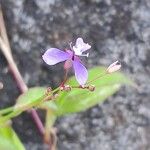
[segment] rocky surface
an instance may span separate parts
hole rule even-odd
[[[130,77],[135,80],[138,85],[138,90],[128,87],[123,87],[117,94],[110,98],[102,104],[95,107],[85,112],[80,113],[61,118],[57,121],[56,126],[58,129],[58,150],[101,150],[150,150],[150,77],[150,1],[148,0],[62,0],[6,0],[1,0],[2,6],[4,11],[6,23],[11,44],[13,51],[13,55],[18,66],[26,82],[29,87],[37,85],[50,85],[54,87],[60,82],[62,78],[59,72],[62,71],[62,66],[58,65],[54,67],[50,67],[44,64],[41,58],[42,53],[49,47],[67,48],[69,42],[80,36],[93,45],[87,64],[88,68],[98,65],[107,65],[111,63],[116,59],[120,59],[123,63],[122,71],[126,73]],[[17,132],[28,149],[43,150],[43,146],[40,144],[42,140],[38,134],[28,114],[24,114],[14,120],[14,127]],[[0,53],[0,81],[3,81],[4,87],[3,91],[0,91],[1,102],[0,107],[8,106],[13,104],[19,92],[12,77],[8,71],[7,65],[4,57]]]

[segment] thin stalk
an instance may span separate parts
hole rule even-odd
[[[6,45],[1,37],[0,38],[0,46],[1,50],[5,57],[8,63],[10,69],[16,81],[18,86],[22,93],[26,92],[28,89],[25,83],[24,82],[22,77],[13,59],[11,54],[9,53],[9,49]]]
[[[68,73],[68,69],[65,69],[65,75],[63,81],[60,86],[61,87],[63,87],[67,80]]]
[[[109,74],[110,73],[105,72],[104,73],[91,80],[86,83],[86,85],[97,80],[98,79],[103,77]]]
[[[2,9],[0,4],[0,21],[1,19],[0,24],[0,30],[1,36],[5,42],[8,47],[10,54],[11,52],[10,43],[9,42],[6,29],[5,22],[3,16],[3,14]]]
[[[9,42],[6,31],[4,20],[1,7],[0,5],[0,46],[1,50],[5,57],[8,63],[10,69],[21,92],[23,93],[27,91],[28,89],[28,88],[25,83],[18,69],[12,56],[11,50]],[[33,119],[37,126],[41,134],[44,135],[44,127],[37,113],[34,109],[30,109],[32,110],[30,111],[32,115]]]
[[[52,91],[53,93],[53,94],[60,90],[60,87],[58,87]]]
[[[12,56],[9,52],[9,49],[4,42],[0,36],[0,46],[1,50],[3,53],[8,63],[10,69],[14,77],[18,87],[22,93],[26,92],[28,89],[28,88],[25,83],[15,63]],[[39,130],[42,135],[44,134],[44,126],[43,126],[41,121],[39,117],[38,116],[37,112],[33,109],[30,110],[30,111],[35,122]]]
[[[45,142],[46,143],[50,145],[49,149],[52,150],[56,150],[56,133],[52,130],[54,130],[53,127],[54,124],[56,119],[56,115],[54,114],[52,110],[48,109],[47,108],[46,115],[45,130],[44,140]]]

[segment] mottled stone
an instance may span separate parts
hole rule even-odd
[[[68,43],[75,40],[75,38],[81,36],[92,45],[90,57],[86,60],[88,68],[98,65],[108,65],[118,59],[122,60],[122,70],[128,76],[136,82],[138,86],[138,90],[131,87],[124,87],[114,96],[110,98],[102,104],[95,107],[84,112],[64,117],[59,119],[56,124],[58,131],[58,149],[61,150],[101,150],[146,150],[150,149],[150,100],[150,49],[150,0],[91,0],[43,0],[1,0],[5,16],[6,23],[10,40],[13,51],[13,55],[18,66],[28,86],[44,85],[53,87],[59,84],[62,79],[61,71],[62,73],[62,66],[61,64],[56,67],[49,67],[42,61],[41,56],[46,49],[50,47],[67,48],[69,47]],[[30,118],[27,114],[19,117],[14,120],[14,125],[15,129],[28,149],[43,150],[42,146],[39,144],[42,140],[38,134]],[[4,85],[4,89],[0,91],[1,103],[0,107],[12,105],[19,93],[14,80],[8,71],[5,59],[0,53],[0,80]]]

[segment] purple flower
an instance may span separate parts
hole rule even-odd
[[[78,38],[76,41],[75,45],[72,48],[71,46],[71,50],[63,51],[56,48],[51,48],[46,51],[43,56],[42,55],[44,61],[49,65],[54,65],[60,62],[66,61],[64,66],[66,67],[64,68],[70,68],[73,64],[74,72],[75,70],[75,75],[76,79],[80,85],[84,85],[86,82],[88,78],[88,74],[87,70],[83,65],[81,62],[81,61],[78,56],[84,56],[88,57],[89,53],[83,54],[86,51],[92,47],[87,43],[84,43],[83,39],[82,38]]]

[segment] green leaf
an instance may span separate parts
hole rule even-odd
[[[0,128],[0,150],[25,150],[25,149],[20,140],[14,131],[10,126],[6,126],[8,127],[4,127]]]
[[[5,126],[7,122],[8,121],[12,118],[17,116],[23,111],[15,109],[13,109],[15,110],[10,113],[4,116],[0,116],[0,126]]]
[[[33,107],[37,105],[41,102],[42,102],[43,99],[45,95],[46,88],[44,87],[33,87],[35,88],[31,88],[25,93],[24,93],[18,97],[17,102],[15,106],[15,109],[18,110],[24,111]]]
[[[117,91],[119,90],[120,86],[124,84],[131,85],[134,83],[126,77],[126,76],[121,73],[117,72],[112,74],[104,75],[105,73],[106,68],[100,67],[95,67],[89,71],[89,81],[93,80],[95,78],[101,74],[103,76],[89,84],[95,85],[96,88],[95,91],[91,92],[89,90],[85,89],[73,89],[69,92],[62,92],[58,99],[57,98],[56,102],[58,109],[57,114],[59,115],[63,115],[65,114],[78,112],[83,111],[101,102],[102,102]],[[68,84],[72,86],[77,85],[77,83],[74,77],[68,81]]]
[[[21,94],[18,98],[16,103],[15,106],[10,107],[0,110],[0,125],[5,125],[4,123],[12,118],[17,116],[24,111],[25,111],[35,106],[36,106],[41,103],[45,95],[46,88],[44,87],[33,87],[35,88],[31,88],[25,93]]]
[[[46,101],[42,103],[38,106],[38,108],[48,110],[50,109],[51,110],[54,112],[58,111],[58,108],[55,102],[56,101],[50,100],[52,101]]]

